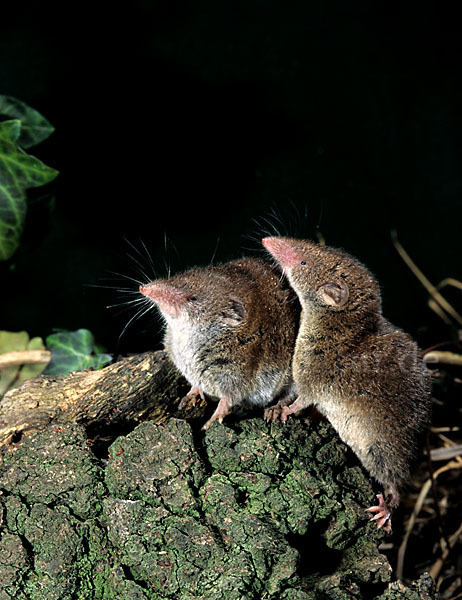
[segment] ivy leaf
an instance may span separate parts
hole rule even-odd
[[[44,363],[38,363],[36,364],[31,364],[23,365],[20,370],[19,375],[15,387],[20,387],[26,380],[34,377],[38,377],[45,369],[47,365]],[[35,337],[30,339],[27,345],[26,350],[46,350],[45,344],[43,342],[42,338],[38,337]]]
[[[112,356],[108,354],[94,354],[94,338],[90,331],[82,329],[72,332],[61,332],[52,334],[46,338],[46,348],[52,352],[52,358],[43,374],[50,375],[63,375],[73,371],[91,368],[95,369],[100,368],[111,360]]]
[[[25,153],[17,144],[21,131],[21,123],[18,119],[0,122],[0,260],[6,260],[12,256],[18,246],[23,227],[26,211],[26,189],[43,185],[54,179],[59,172],[43,164],[40,160]]]
[[[4,116],[9,119],[13,119],[21,121],[21,131],[18,142],[21,147],[28,148],[38,144],[46,139],[54,132],[54,128],[48,120],[37,111],[18,99],[5,95],[0,95],[0,119]]]

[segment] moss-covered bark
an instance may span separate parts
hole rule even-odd
[[[206,433],[193,431],[187,422],[173,418],[158,426],[147,421],[111,445],[108,462],[96,460],[87,443],[82,426],[75,424],[55,425],[31,436],[5,458],[0,470],[2,528],[0,539],[0,600],[137,599],[174,600],[294,600],[352,598],[435,598],[434,590],[425,579],[409,589],[397,584],[388,588],[393,575],[386,559],[377,549],[382,534],[369,522],[364,510],[375,498],[368,479],[328,424],[294,418],[287,426],[277,423],[267,424],[260,418],[251,418],[214,426]]]

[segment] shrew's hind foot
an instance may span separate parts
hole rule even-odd
[[[383,527],[387,533],[391,533],[391,512],[382,494],[377,494],[377,499],[379,500],[379,504],[377,506],[373,506],[367,509],[366,510],[372,513],[377,513],[371,517],[370,521],[377,521],[377,526],[379,529]]]
[[[287,422],[287,418],[292,414],[297,414],[307,407],[309,403],[304,402],[302,398],[298,397],[293,403],[288,406],[282,406],[281,411],[280,417],[283,422]]]
[[[391,533],[391,516],[392,510],[399,504],[399,494],[395,485],[390,485],[388,489],[388,495],[386,501],[381,493],[376,496],[379,501],[379,505],[370,507],[366,510],[372,513],[377,513],[369,520],[373,521],[377,521],[377,527],[382,529],[382,526],[387,533]]]
[[[217,420],[222,424],[224,417],[231,413],[231,403],[227,397],[221,398],[215,411],[209,420],[203,425],[202,430],[206,430],[209,429],[213,422]]]
[[[188,393],[183,397],[178,406],[180,410],[188,408],[194,407],[202,402],[205,402],[205,398],[204,393],[201,389],[196,386],[192,386]]]
[[[285,396],[280,399],[277,403],[264,409],[264,419],[268,422],[272,421],[276,421],[280,418],[284,407],[287,407],[290,403],[293,397],[289,396]]]

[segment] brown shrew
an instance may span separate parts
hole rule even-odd
[[[368,269],[356,259],[343,251],[292,238],[268,237],[261,241],[283,269],[299,299],[302,307],[301,321],[294,352],[293,371],[298,397],[292,404],[275,406],[271,417],[285,419],[312,404],[328,418],[341,437],[352,449],[372,476],[385,486],[385,496],[378,494],[379,505],[370,508],[379,527],[391,532],[391,510],[399,504],[398,486],[408,478],[411,464],[416,452],[419,435],[428,424],[430,409],[429,379],[416,344],[408,334],[393,325],[382,316],[380,287]]]
[[[288,284],[280,269],[254,258],[244,258],[219,265],[192,269],[167,279],[154,281],[140,287],[140,292],[156,304],[166,324],[164,346],[170,358],[192,386],[189,395],[206,394],[219,398],[218,407],[203,428],[207,429],[216,420],[220,421],[238,406],[266,406],[279,397],[287,404],[295,398],[291,365],[299,321],[300,307],[296,295]]]

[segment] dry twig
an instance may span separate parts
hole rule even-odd
[[[462,366],[462,355],[447,351],[433,351],[425,354],[423,358],[425,363],[437,363],[450,364],[458,366]]]
[[[396,230],[391,232],[392,241],[396,249],[406,264],[427,290],[431,296],[434,302],[435,302],[460,325],[462,326],[462,318],[459,314],[445,298],[440,293],[437,287],[432,284],[412,260],[398,240],[397,234]],[[443,280],[443,282],[449,280]]]
[[[408,540],[416,521],[417,517],[432,486],[432,478],[428,478],[425,482],[422,487],[407,525],[405,535],[398,551],[397,564],[396,570],[398,579],[403,579],[404,561]],[[457,461],[451,461],[434,472],[433,476],[433,480],[436,480],[439,475],[447,471],[454,469],[462,469],[462,463]]]
[[[0,354],[0,369],[14,366],[18,366],[26,364],[37,364],[48,363],[51,359],[51,352],[46,350],[26,350],[22,351],[14,351]]]
[[[449,537],[447,546],[443,539],[441,539],[440,542],[443,548],[442,554],[435,562],[432,566],[429,572],[435,581],[436,580],[450,552],[453,548],[462,534],[462,522],[455,532]],[[437,588],[439,588],[441,584],[441,577],[437,584]]]

